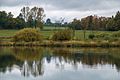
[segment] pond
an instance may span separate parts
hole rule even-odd
[[[118,48],[50,48],[32,47],[0,47],[0,80],[120,80],[120,49]]]

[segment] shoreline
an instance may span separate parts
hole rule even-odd
[[[103,47],[107,48],[111,47],[109,48],[114,47],[120,47],[120,41],[110,41],[112,42],[104,40],[98,41],[88,41],[90,40],[86,41],[74,41],[76,40],[72,41],[57,41],[45,40],[47,41],[39,42],[9,42],[11,41],[7,42],[0,42],[0,46],[33,46],[48,47],[69,47],[67,48],[71,47],[75,48],[73,47],[102,47],[105,48]]]

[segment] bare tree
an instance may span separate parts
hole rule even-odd
[[[32,13],[30,13],[32,16],[32,18],[35,24],[35,28],[40,25],[41,27],[43,20],[44,16],[45,18],[44,9],[43,8],[33,7],[30,12]],[[38,25],[37,26],[37,24],[38,24]]]
[[[21,13],[23,17],[23,18],[25,21],[26,23],[28,20],[30,12],[30,8],[28,7],[24,7],[21,9]]]

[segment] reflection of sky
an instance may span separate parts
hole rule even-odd
[[[44,74],[42,76],[34,77],[31,75],[28,77],[21,76],[21,73],[19,69],[17,68],[19,67],[13,66],[13,67],[11,72],[8,72],[8,70],[5,74],[1,73],[0,76],[0,80],[119,80],[119,78],[120,74],[117,71],[115,67],[116,66],[112,66],[108,64],[100,66],[102,65],[99,64],[96,66],[92,68],[87,66],[88,65],[83,65],[81,62],[76,64],[76,66],[72,65],[71,63],[69,64],[70,63],[65,63],[65,61],[58,62],[60,61],[56,58],[52,58],[50,63],[48,63],[44,58],[44,62],[43,66],[44,70]]]

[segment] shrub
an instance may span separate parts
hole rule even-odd
[[[114,32],[112,35],[112,37],[116,37],[120,38],[120,31],[116,31],[118,32]]]
[[[107,33],[99,33],[95,35],[95,38],[100,39],[108,40],[111,39],[111,35]]]
[[[96,36],[94,34],[90,34],[89,37],[89,39],[92,39]]]
[[[111,41],[119,41],[120,39],[120,31],[119,31],[112,33],[111,36],[112,37]]]
[[[64,41],[71,40],[72,39],[72,35],[73,31],[69,29],[65,29],[67,30],[62,30],[57,32],[53,34],[52,39],[52,40],[57,41]]]
[[[95,35],[95,38],[98,39],[110,40],[114,41],[115,40],[116,41],[120,39],[120,31],[116,31],[118,32],[105,33],[99,33]]]
[[[98,35],[97,33],[95,37],[98,38],[103,38],[107,36],[109,36],[109,34],[107,33],[98,33]]]
[[[14,35],[13,40],[13,41],[18,42],[23,42],[21,41],[26,42],[40,41],[42,40],[42,37],[38,31],[38,30],[30,28],[26,28],[24,29],[23,29],[19,31]]]

